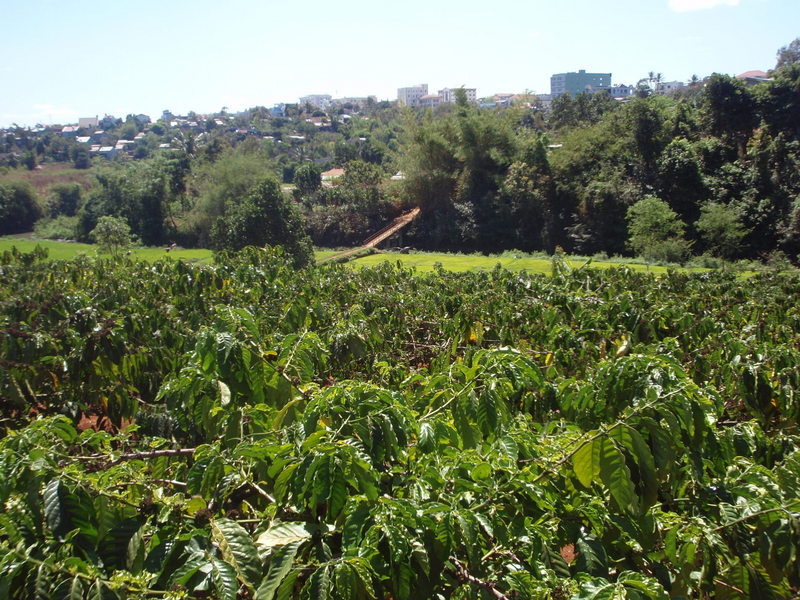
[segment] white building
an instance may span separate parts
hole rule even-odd
[[[670,82],[659,82],[656,87],[656,93],[661,94],[669,94],[686,87],[684,83],[680,81],[672,81]]]
[[[418,106],[420,98],[428,95],[428,84],[420,84],[420,85],[402,88],[398,88],[398,100],[401,105],[410,106]]]
[[[466,93],[467,101],[470,103],[477,103],[477,97],[476,88],[463,88],[445,88],[438,91],[441,103],[450,104],[454,104],[456,101],[456,93],[458,89],[463,89]]]
[[[326,110],[330,106],[332,99],[331,95],[321,94],[312,94],[300,98],[299,101],[301,106],[305,106],[307,104],[315,108],[322,110]]]
[[[417,100],[416,106],[423,108],[434,108],[440,104],[441,104],[441,98],[439,95],[429,94],[421,97]]]
[[[97,128],[99,121],[98,116],[93,118],[79,118],[78,127],[80,128],[84,128],[88,130],[93,130]]]
[[[616,84],[609,87],[609,95],[614,98],[626,98],[630,97],[634,95],[636,91],[636,87],[623,84]]]
[[[373,95],[363,97],[349,97],[337,98],[332,100],[332,105],[336,106],[351,105],[356,109],[359,109],[369,105],[377,103],[377,97]]]

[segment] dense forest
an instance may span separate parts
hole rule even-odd
[[[111,161],[85,156],[85,149],[52,133],[34,134],[21,128],[5,136],[0,154],[7,168],[0,191],[3,234],[35,228],[44,235],[89,241],[101,215],[122,218],[141,243],[149,245],[176,243],[189,247],[237,248],[252,244],[293,242],[302,255],[311,241],[318,246],[353,246],[407,208],[419,205],[423,212],[406,233],[404,243],[420,249],[491,252],[509,249],[553,251],[557,246],[574,253],[636,254],[652,260],[680,262],[699,254],[728,258],[764,258],[778,251],[796,259],[800,246],[800,65],[796,42],[779,51],[779,61],[769,80],[753,85],[718,73],[673,94],[660,95],[644,79],[635,97],[621,102],[601,93],[559,96],[545,112],[535,97],[526,97],[507,108],[483,109],[462,100],[427,111],[400,108],[389,102],[345,105],[325,113],[310,106],[288,106],[281,117],[259,106],[238,115],[218,114],[187,129],[162,121],[150,125],[132,116],[106,124],[114,139],[139,137],[135,151]],[[65,160],[79,168],[93,167],[87,185],[55,185],[38,195],[24,182],[14,181],[15,172]],[[344,177],[323,184],[319,173],[331,167],[344,168]]]

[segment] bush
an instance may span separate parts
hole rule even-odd
[[[242,201],[230,208],[223,217],[219,217],[212,228],[212,240],[216,250],[239,250],[247,246],[277,245],[283,247],[284,251],[293,258],[295,266],[300,267],[307,266],[313,262],[313,251],[310,239],[303,229],[303,223],[291,202],[284,196],[277,181],[268,178],[253,187]]]
[[[16,234],[31,231],[35,222],[42,216],[43,212],[34,189],[29,183],[21,181],[12,181],[14,182],[0,184],[0,235]]]
[[[701,215],[697,221],[695,226],[708,250],[715,255],[724,258],[731,258],[740,253],[742,249],[742,240],[750,231],[741,223],[741,215],[734,207],[716,203],[708,203],[701,208]]]
[[[129,246],[133,243],[133,239],[129,225],[122,219],[111,216],[101,216],[98,220],[97,224],[90,234],[92,238],[99,247],[100,251],[115,254],[124,248]]]
[[[53,185],[50,189],[48,197],[46,201],[46,211],[49,217],[56,217],[60,215],[70,216],[75,216],[81,203],[82,196],[80,184],[75,183],[61,183]]]
[[[693,267],[697,267],[711,269],[718,269],[722,268],[727,264],[724,260],[706,253],[692,259],[689,264]]]
[[[60,216],[41,219],[35,223],[34,230],[36,236],[40,238],[58,240],[58,239],[73,240],[76,238],[76,230],[79,219],[75,216],[58,215]]]
[[[691,257],[691,242],[684,239],[675,237],[653,243],[642,250],[641,255],[647,262],[683,264]]]
[[[628,222],[629,235],[628,246],[637,254],[649,262],[658,262],[683,263],[691,256],[691,243],[683,238],[685,225],[667,203],[655,197],[649,196],[639,201],[628,209],[626,217]]]

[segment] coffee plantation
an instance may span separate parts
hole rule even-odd
[[[800,584],[800,278],[766,272],[743,280],[728,272],[645,274],[626,269],[571,269],[557,256],[550,276],[507,271],[418,273],[391,263],[357,270],[335,265],[297,270],[280,251],[248,248],[237,254],[220,254],[212,265],[80,257],[71,261],[46,260],[44,253],[5,253],[0,260],[0,597],[50,599],[198,598],[243,599],[551,599],[796,598]]]

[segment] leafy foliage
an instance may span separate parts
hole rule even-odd
[[[556,259],[552,278],[502,271],[419,275],[390,265],[356,271],[334,265],[297,272],[281,252],[251,248],[208,265],[84,258],[67,264],[19,254],[3,256],[0,268],[0,396],[4,405],[0,449],[0,596],[12,598],[140,598],[149,597],[282,598],[543,598],[792,597],[800,583],[800,477],[797,277],[765,274],[741,282],[725,272],[693,275],[671,272],[659,278],[626,270],[571,269]]]
[[[627,214],[630,234],[629,245],[638,255],[642,255],[649,260],[672,262],[683,262],[688,258],[690,247],[684,238],[685,225],[667,203],[655,197],[649,196],[639,201],[628,209]]]
[[[104,216],[99,219],[97,224],[90,234],[91,238],[95,241],[102,252],[108,252],[115,253],[122,249],[131,245],[133,240],[131,234],[129,226],[124,220],[110,216]]]
[[[217,249],[230,250],[239,250],[247,246],[279,245],[292,257],[297,266],[307,266],[313,258],[310,240],[303,231],[301,222],[293,207],[283,195],[279,185],[274,179],[265,179],[250,189],[246,198],[226,211],[225,215],[218,220],[212,232],[212,239]]]
[[[42,216],[43,212],[32,186],[26,182],[16,181],[0,184],[0,235],[12,234],[30,231],[35,221]]]

